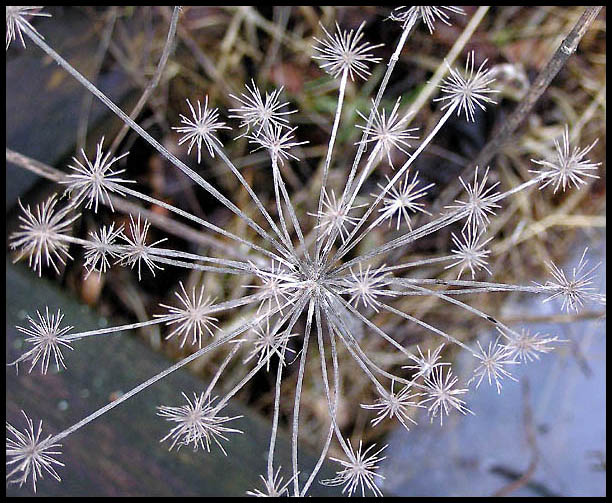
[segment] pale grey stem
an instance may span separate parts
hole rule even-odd
[[[268,480],[273,480],[274,474],[273,466],[275,446],[277,435],[280,410],[280,402],[281,386],[283,366],[283,362],[279,358],[275,387],[275,392],[274,411],[272,423],[272,427],[270,439],[267,467]]]
[[[420,154],[430,143],[455,110],[457,106],[456,100],[448,109],[433,129],[401,168],[396,173],[393,177],[379,194],[373,204],[371,204],[366,212],[354,228],[342,247],[340,248],[331,262],[332,264],[340,259],[362,240],[365,236],[366,232],[362,233],[357,239],[351,240],[365,222],[369,216],[383,199],[389,190],[403,175]]]
[[[532,287],[516,288],[511,289],[502,287],[498,288],[482,287],[484,288],[475,288],[456,290],[444,290],[443,292],[447,295],[464,295],[486,293],[496,292],[519,291],[533,293]],[[388,290],[388,295],[403,296],[431,296],[425,292],[400,290],[402,291]],[[543,288],[540,288],[537,293],[549,292],[550,291]]]
[[[149,220],[152,224],[168,233],[199,244],[212,246],[230,255],[243,258],[237,247],[226,244],[213,237],[195,230],[175,220],[171,220],[160,214],[138,206],[122,198],[110,194],[110,203],[104,198],[100,201],[107,206],[111,205],[116,209],[127,214],[140,214]],[[166,203],[126,187],[122,187],[122,193],[127,194],[162,207],[193,221],[229,238],[237,241],[274,259],[284,262],[281,258],[271,252],[243,239],[189,213]],[[6,161],[14,164],[55,182],[60,182],[68,178],[65,173],[10,149],[6,147]]]
[[[206,313],[210,314],[223,311],[250,304],[251,303],[260,300],[262,294],[254,294],[250,295],[244,296],[238,299],[234,299],[220,303],[208,306]],[[258,323],[262,319],[258,318]]]
[[[415,241],[435,232],[463,218],[468,214],[468,210],[461,210],[445,215],[437,219],[409,232],[370,251],[363,255],[349,261],[335,269],[334,274],[351,267],[356,264],[373,258],[383,253],[387,252]]]
[[[241,270],[248,274],[255,274],[257,271],[249,262],[241,262],[213,257],[199,255],[172,249],[156,248],[151,248],[148,253],[155,256],[179,258],[196,261],[218,264]]]
[[[290,237],[288,232],[287,227],[282,208],[280,191],[278,179],[280,175],[277,168],[276,163],[276,155],[272,155],[272,162],[273,180],[275,195],[275,200],[277,208],[277,212],[279,217],[285,238],[286,241],[290,241]]]
[[[170,24],[165,44],[155,72],[151,80],[148,84],[140,98],[129,115],[131,119],[135,120],[147,102],[152,93],[158,85],[170,55],[174,48],[174,43],[179,15],[181,10],[181,6],[175,6],[172,13]],[[129,124],[124,124],[111,145],[110,152],[115,152],[121,142],[129,130]]]
[[[134,396],[148,387],[203,355],[213,350],[229,341],[261,321],[265,316],[261,316],[253,321],[246,323],[224,336],[219,336],[207,346],[199,350],[149,379],[103,407],[61,432],[49,438],[46,443],[51,444],[56,443],[120,404]],[[270,315],[277,313],[278,309],[274,308]]]
[[[354,202],[361,187],[365,181],[375,162],[382,147],[381,141],[378,141],[369,157],[367,162],[362,171],[362,173],[357,184],[355,188],[352,192],[351,196],[347,205],[350,208]]]
[[[377,373],[391,380],[395,380],[407,384],[412,384],[407,380],[393,375],[383,370],[370,359],[364,352],[351,334],[351,330],[330,304],[326,298],[323,307],[329,320],[334,320],[332,326],[347,348],[360,366],[365,370],[367,375],[373,377],[373,382],[379,391],[385,391],[382,386],[367,367],[368,365]]]
[[[468,210],[464,209],[443,215],[437,219],[424,225],[374,249],[367,253],[348,262],[337,268],[334,272],[338,272],[352,266],[357,263],[371,259],[381,254],[406,245],[453,223],[463,218],[468,214]],[[544,175],[539,176],[511,189],[506,192],[498,194],[489,200],[494,203],[502,200],[514,194],[540,183],[544,179]],[[344,253],[348,252],[347,249]]]
[[[263,238],[275,246],[280,253],[286,252],[278,242],[241,210],[209,183],[170,152],[141,127],[129,117],[103,93],[92,84],[65,60],[32,30],[25,25],[22,30],[28,35],[30,39],[92,93],[97,97],[110,109],[169,161],[214,197],[231,211],[242,219]]]
[[[356,197],[358,191],[362,184],[365,179],[365,175],[375,160],[381,148],[381,143],[377,142],[373,150],[363,171],[356,189],[353,193],[350,200],[346,205],[346,211],[348,212],[352,206]],[[328,237],[324,250],[323,255],[324,259],[327,258],[328,254],[336,239],[339,229],[334,227]],[[339,206],[342,208],[342,205]]]
[[[162,256],[148,255],[147,258],[152,262],[170,265],[186,269],[223,274],[232,274],[241,275],[250,274],[250,273],[232,268],[227,268],[202,265],[169,258]]]
[[[332,328],[329,318],[326,319],[330,340],[334,381],[334,393],[335,400],[333,406],[327,389],[326,394],[328,401],[328,406],[330,413],[338,409],[338,398],[340,391],[340,377],[337,350],[335,339],[335,329]],[[340,430],[336,420],[333,418],[332,424],[334,428],[337,438],[344,452],[348,457],[349,450]]]
[[[275,179],[278,183],[286,206],[288,209],[294,228],[305,254],[307,260],[310,260],[310,255],[308,251],[298,218],[295,212],[292,201],[287,192],[286,187],[278,166],[278,162],[275,155],[272,160],[273,166],[273,170],[275,174]]]
[[[412,120],[420,110],[427,102],[448,71],[448,69],[454,62],[465,46],[471,38],[474,32],[490,8],[490,6],[480,6],[468,23],[460,36],[455,42],[453,46],[426,85],[410,106],[408,113],[410,116],[406,122],[406,126],[410,124]]]
[[[309,305],[303,344],[300,357],[300,365],[296,385],[292,426],[292,446],[291,444],[292,456],[293,484],[295,497],[300,495],[298,475],[298,447],[299,417],[300,403],[308,346],[314,306],[314,301],[311,297],[309,301]]]
[[[329,450],[333,436],[334,430],[336,426],[336,413],[338,401],[338,395],[336,392],[333,406],[329,406],[330,414],[330,425],[326,439],[320,455],[308,479],[302,488],[300,496],[304,497],[320,470]],[[327,368],[323,338],[320,308],[319,302],[316,302],[315,317],[317,329],[317,337],[322,369],[322,375],[328,404],[331,405],[331,399],[327,373]]]
[[[404,263],[393,266],[388,266],[383,268],[380,272],[396,271],[396,270],[433,264],[435,263],[449,261],[458,257],[451,255],[446,256],[436,257],[430,258],[409,262]]]
[[[153,319],[147,321],[111,327],[81,332],[67,335],[62,337],[62,340],[80,340],[86,337],[102,335],[124,331],[132,330],[152,325],[159,324],[176,319],[181,315],[174,314],[165,316]]]
[[[373,362],[366,355],[355,340],[343,319],[336,314],[333,309],[326,300],[323,307],[328,318],[335,321],[330,325],[349,351],[356,362],[372,382],[380,393],[384,393],[384,387],[378,381],[368,366],[368,365],[376,372],[390,379],[395,379],[408,384],[408,380],[393,376],[380,368]]]
[[[333,409],[334,411],[338,410],[338,398],[340,395],[340,367],[338,364],[338,349],[336,345],[336,336],[328,318],[326,318],[327,326],[327,330],[329,333],[329,340],[331,348],[332,360],[332,364],[334,371],[334,404]],[[349,451],[347,446],[337,421],[333,420],[334,427],[338,441],[345,453]],[[331,407],[331,402],[327,402],[328,407]]]
[[[504,324],[498,320],[487,314],[473,307],[454,298],[450,297],[444,293],[431,290],[421,287],[414,285],[410,287],[419,290],[428,292],[430,295],[435,296],[450,303],[454,304],[460,307],[477,316],[486,320],[490,323],[497,327],[500,327],[508,331],[512,330]]]
[[[315,259],[317,263],[321,263],[319,255],[322,243],[319,241],[320,219],[323,203],[323,197],[326,189],[329,169],[331,162],[332,155],[341,116],[348,75],[348,65],[343,71],[339,91],[335,117],[326,155],[323,171],[315,228],[315,236],[316,248]]]
[[[284,342],[280,342],[273,346],[272,350],[253,367],[226,395],[215,407],[216,410],[221,410],[226,403],[237,393],[243,388],[246,383],[250,381],[255,374],[265,365],[267,365],[268,361],[273,355],[275,351],[274,350],[279,348]],[[297,321],[307,300],[306,298],[304,301],[296,305],[285,314],[282,321],[278,324],[281,324],[291,317],[291,319],[285,331],[288,333],[293,327]]]
[[[394,52],[388,63],[386,71],[376,96],[367,121],[350,173],[342,195],[341,204],[350,190],[354,193],[358,192],[352,189],[353,180],[356,174],[359,163],[366,148],[366,140],[374,121],[375,113],[379,106],[394,68],[398,60],[406,41],[416,22],[417,17],[411,17],[406,25],[403,29],[402,34]],[[351,200],[355,200],[353,195]]]
[[[161,207],[196,223],[206,228],[224,236],[239,242],[266,255],[273,259],[288,265],[292,264],[281,257],[228,231],[179,208],[147,195],[126,187],[122,187],[122,192],[126,194]]]
[[[230,352],[225,358],[215,373],[214,377],[210,382],[204,394],[205,398],[206,397],[210,396],[214,387],[218,381],[227,366],[236,354],[240,349],[243,341],[235,341],[234,346]]]
[[[292,255],[297,262],[291,242],[288,235],[285,230],[285,235],[282,234],[265,208],[259,199],[243,176],[227,156],[220,146],[215,143],[213,143],[214,150],[230,169],[245,189],[271,227],[283,242],[287,250],[288,254]]]
[[[359,319],[366,325],[374,330],[378,334],[391,344],[402,353],[408,357],[412,357],[415,355],[405,348],[382,330],[375,324],[360,313],[357,309],[344,299],[337,295],[333,297],[338,300]],[[379,304],[384,305],[382,302]]]
[[[517,291],[533,293],[542,293],[545,289],[540,286],[514,285],[510,284],[488,282],[463,280],[430,279],[408,278],[389,278],[390,283],[415,285],[414,284],[422,285],[426,284],[451,286],[470,287],[475,287],[483,291]],[[444,293],[450,293],[446,289]]]
[[[353,193],[349,207],[351,206],[359,189],[353,190],[352,185],[359,163],[367,145],[366,140],[372,126],[373,121],[387,86],[392,73],[407,39],[415,25],[417,18],[412,16],[403,28],[402,34],[394,52],[387,65],[387,69],[384,76],[376,96],[367,121],[352,167],[340,201],[341,208],[349,191]],[[329,241],[332,245],[335,240],[339,231],[338,229],[334,229],[331,234]],[[322,262],[324,262],[332,246],[328,246],[325,251]],[[360,186],[363,181],[360,181]]]
[[[471,348],[456,338],[437,328],[419,319],[385,304],[381,306],[386,310],[401,317],[414,322],[420,326],[427,329],[436,334],[441,336],[450,342],[454,343],[463,348],[466,349],[472,353],[473,351]]]

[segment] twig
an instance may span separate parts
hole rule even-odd
[[[110,201],[115,209],[125,214],[140,215],[148,220],[151,224],[167,233],[203,246],[210,246],[235,258],[246,260],[254,260],[254,255],[249,254],[248,257],[240,251],[240,248],[217,239],[207,233],[203,233],[182,223],[167,217],[162,214],[147,209],[138,204],[126,200],[125,198],[110,195]],[[6,148],[6,161],[28,170],[42,177],[58,183],[66,178],[66,173],[38,161]],[[103,197],[100,202],[108,206],[108,202]]]
[[[145,89],[139,100],[129,115],[130,118],[134,120],[138,115],[148,100],[150,96],[159,83],[160,80],[167,63],[168,58],[173,50],[178,18],[180,13],[180,6],[174,7],[166,42],[160,59],[153,77]],[[114,140],[109,151],[114,153],[127,133],[130,128],[128,124],[124,123],[121,129]],[[93,95],[88,93],[89,97],[93,97]]]
[[[499,320],[504,323],[510,325],[514,324],[535,323],[573,323],[579,321],[606,318],[606,310],[589,310],[578,313],[548,315],[520,316],[516,316],[500,317]]]
[[[227,82],[223,75],[218,70],[215,63],[200,47],[190,34],[188,29],[181,25],[178,28],[178,35],[182,42],[192,53],[196,61],[207,76],[223,89],[223,92],[227,95],[235,94],[235,92]],[[169,9],[163,8],[161,11],[165,18],[169,18]],[[237,100],[231,103],[235,106],[240,106],[240,104]]]
[[[492,495],[495,497],[501,497],[506,496],[526,485],[534,475],[539,458],[533,421],[533,415],[530,403],[529,382],[525,377],[521,382],[522,386],[524,407],[523,412],[524,425],[528,444],[532,452],[532,457],[528,468],[522,476],[498,490]]]
[[[117,17],[117,7],[110,7],[108,14],[108,19],[97,51],[94,57],[94,68],[92,72],[92,80],[96,80],[99,75],[105,55],[108,49]],[[85,148],[88,128],[88,121],[93,98],[92,93],[86,93],[82,103],[78,126],[77,127],[77,151]]]

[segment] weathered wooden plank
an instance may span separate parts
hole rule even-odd
[[[246,490],[262,486],[258,476],[265,472],[270,424],[234,401],[226,408],[228,415],[244,415],[234,426],[245,431],[243,435],[232,434],[225,457],[215,446],[210,454],[185,448],[170,452],[159,441],[168,431],[168,423],[156,415],[156,405],[182,405],[181,390],[188,394],[205,390],[205,383],[181,369],[63,440],[63,460],[67,466],[59,470],[64,482],[59,484],[48,476],[38,484],[38,495],[51,496],[214,496],[244,495]],[[14,367],[6,367],[6,420],[23,428],[22,408],[34,420],[43,419],[44,433],[53,434],[71,425],[106,403],[118,392],[126,391],[169,366],[169,361],[126,334],[89,338],[74,344],[74,351],[66,351],[67,370],[42,376],[38,371],[27,374],[27,366],[20,366],[20,374],[16,376]],[[47,281],[40,280],[25,268],[7,262],[6,285],[6,343],[7,363],[15,360],[22,352],[19,345],[23,338],[14,325],[26,325],[25,313],[34,315],[37,308],[63,309],[66,324],[76,325],[80,331],[99,327],[102,319]],[[278,438],[277,460],[287,474],[290,470],[290,443],[285,433]],[[7,489],[7,496],[26,496],[32,494],[31,487],[11,485]],[[341,491],[314,483],[311,495],[337,495]],[[301,468],[314,466],[314,458],[301,451]],[[319,478],[333,477],[333,469],[326,467]],[[308,477],[304,469],[300,476]]]

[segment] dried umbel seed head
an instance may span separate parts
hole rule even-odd
[[[394,390],[395,381],[391,381],[391,388],[389,392],[381,392],[381,397],[373,404],[361,404],[362,408],[378,411],[377,416],[370,421],[374,427],[387,418],[396,418],[405,429],[409,430],[408,422],[416,424],[409,411],[409,407],[425,407],[413,399],[423,395],[420,393],[415,393],[411,385],[405,385],[399,392],[395,393]]]
[[[575,146],[571,150],[569,135],[569,129],[566,124],[564,130],[561,144],[558,139],[554,140],[556,158],[549,160],[533,160],[531,161],[543,167],[541,170],[530,170],[530,172],[538,174],[542,181],[541,189],[554,184],[554,193],[560,188],[565,192],[566,188],[570,188],[573,186],[578,189],[582,186],[587,184],[587,178],[596,179],[600,177],[593,172],[603,163],[593,163],[586,157],[597,143],[597,139],[589,146],[583,149]]]
[[[252,130],[252,134],[255,138],[263,132],[270,131],[277,127],[290,129],[289,122],[285,116],[298,112],[295,110],[283,110],[289,103],[287,102],[281,103],[280,96],[283,92],[283,87],[274,90],[270,93],[266,92],[265,99],[253,80],[251,80],[251,86],[245,85],[247,92],[238,97],[232,94],[229,95],[241,104],[240,108],[229,109],[229,112],[235,112],[235,115],[229,115],[230,118],[236,118],[241,119],[240,128],[247,128],[244,133],[236,138],[237,139],[247,134]]]
[[[285,160],[293,159],[299,162],[299,158],[290,152],[291,149],[308,143],[309,141],[295,142],[293,133],[296,131],[297,127],[285,129],[282,125],[274,125],[261,131],[256,134],[248,135],[249,143],[258,145],[260,146],[252,151],[256,151],[263,148],[267,149],[274,163],[278,162],[282,165]]]
[[[243,362],[247,363],[252,359],[257,357],[257,364],[266,363],[266,371],[270,371],[270,361],[272,356],[277,356],[281,365],[285,365],[285,352],[296,353],[293,349],[287,347],[288,340],[298,334],[292,334],[285,330],[281,330],[278,326],[270,326],[270,317],[267,317],[265,322],[253,328],[252,331],[254,335],[252,342],[253,348]],[[248,339],[238,339],[234,342],[246,342]]]
[[[512,331],[507,333],[498,328],[501,334],[507,341],[504,345],[509,358],[523,362],[538,360],[540,359],[540,353],[543,354],[553,351],[555,349],[549,344],[563,342],[556,336],[549,336],[548,334],[532,333],[526,329],[521,329],[520,333]]]
[[[45,307],[45,317],[37,310],[38,322],[28,315],[29,327],[24,327],[16,326],[17,330],[27,335],[25,342],[34,346],[11,364],[17,367],[20,362],[28,360],[32,362],[29,371],[30,373],[39,361],[41,365],[41,373],[46,375],[51,357],[53,355],[57,370],[60,371],[60,367],[66,368],[62,352],[62,348],[73,349],[70,343],[70,339],[65,335],[72,330],[72,326],[60,327],[64,316],[58,308],[57,314],[49,314],[49,307]]]
[[[334,77],[339,78],[346,74],[353,81],[355,75],[365,80],[370,74],[367,63],[378,63],[381,59],[373,56],[370,51],[384,44],[373,45],[367,42],[359,43],[364,36],[363,31],[366,22],[362,22],[357,31],[342,31],[336,22],[336,32],[333,36],[321,25],[326,37],[322,40],[315,38],[319,45],[314,47],[316,53],[313,58],[321,61],[320,67]]]
[[[387,112],[383,108],[382,112],[375,108],[372,109],[374,113],[373,118],[373,123],[371,127],[357,125],[357,127],[363,130],[366,134],[363,143],[374,143],[375,147],[374,152],[379,152],[386,155],[389,165],[393,167],[391,156],[392,151],[395,149],[399,150],[405,154],[408,154],[407,148],[412,146],[407,142],[419,138],[413,134],[419,128],[406,128],[405,125],[412,115],[411,111],[400,118],[398,113],[401,97],[399,97],[396,102],[393,108],[387,118]],[[368,118],[358,110],[357,113],[368,124]]]
[[[449,13],[466,15],[462,8],[454,6],[414,6],[412,7],[402,6],[394,9],[390,15],[390,19],[401,22],[405,29],[417,21],[422,20],[426,25],[431,35],[435,29],[435,22],[439,21],[449,26],[451,25]]]
[[[110,260],[115,260],[119,258],[121,254],[120,249],[115,242],[119,239],[127,240],[123,232],[124,226],[122,225],[115,229],[115,224],[111,223],[110,225],[101,227],[98,232],[89,231],[90,238],[87,243],[83,245],[85,250],[84,256],[85,260],[84,266],[87,270],[86,279],[93,271],[97,271],[99,276],[105,273],[111,266]]]
[[[441,344],[432,353],[431,349],[427,349],[427,356],[425,356],[421,350],[420,346],[417,345],[418,356],[414,355],[410,355],[409,358],[415,362],[416,365],[402,366],[402,368],[415,370],[416,372],[414,379],[421,376],[428,378],[434,368],[441,366],[450,366],[450,363],[438,362],[441,358],[440,354],[445,345],[446,344]]]
[[[11,234],[11,248],[21,250],[16,260],[29,256],[29,264],[41,277],[43,260],[59,274],[56,260],[65,266],[67,258],[72,260],[72,256],[68,253],[69,243],[66,238],[73,222],[81,215],[73,213],[70,207],[56,211],[57,197],[53,195],[35,207],[33,212],[29,205],[25,208],[19,200],[18,204],[24,214],[19,216],[21,230]]]
[[[61,454],[60,448],[61,444],[55,443],[51,436],[41,439],[42,429],[42,419],[36,428],[33,422],[25,412],[21,411],[26,421],[27,428],[22,432],[6,421],[6,461],[9,471],[6,476],[7,483],[17,483],[21,486],[31,478],[33,488],[35,493],[37,480],[43,478],[44,471],[58,481],[62,481],[55,468],[64,464],[55,458]]]
[[[500,92],[491,88],[491,84],[496,80],[491,76],[491,70],[484,67],[488,60],[484,60],[474,73],[474,51],[470,51],[466,60],[464,76],[459,70],[449,67],[450,74],[439,86],[442,92],[442,96],[433,101],[443,101],[446,103],[442,106],[442,110],[449,108],[456,109],[458,117],[463,112],[467,121],[475,122],[475,117],[476,107],[484,111],[485,109],[485,104],[494,104],[496,103],[489,95]]]
[[[384,272],[385,265],[373,270],[370,264],[364,270],[359,262],[358,271],[350,268],[350,277],[347,276],[344,282],[346,286],[345,292],[351,296],[349,302],[357,306],[361,303],[365,308],[372,307],[377,313],[380,305],[379,297],[393,297],[397,294],[387,288],[390,284],[391,274]]]
[[[318,239],[321,240],[337,232],[344,243],[350,232],[350,227],[352,227],[358,222],[358,218],[349,214],[353,210],[357,209],[366,205],[347,206],[346,202],[340,198],[336,198],[335,190],[331,189],[331,197],[324,189],[322,203],[322,211],[317,213],[309,213],[309,215],[317,217],[320,223],[315,227],[321,230]]]
[[[219,121],[219,114],[218,109],[213,109],[208,107],[208,96],[206,94],[204,108],[202,111],[201,103],[197,99],[197,114],[191,103],[187,98],[186,101],[192,114],[192,119],[180,114],[181,122],[184,126],[173,127],[173,129],[184,135],[179,141],[179,145],[189,141],[188,152],[189,155],[194,146],[197,146],[198,158],[198,165],[201,161],[201,156],[202,144],[206,147],[211,157],[215,158],[215,147],[222,147],[222,142],[216,137],[216,132],[223,129],[232,129],[223,122]]]
[[[464,231],[471,226],[475,234],[478,228],[485,230],[490,221],[489,216],[495,214],[495,210],[501,207],[496,201],[498,200],[499,192],[492,192],[501,182],[497,182],[487,188],[487,183],[489,171],[489,166],[485,171],[484,175],[479,182],[478,175],[479,167],[477,166],[474,173],[474,180],[472,184],[466,184],[461,177],[459,179],[467,194],[467,201],[456,200],[454,205],[445,206],[446,208],[461,211],[466,211],[467,219],[462,230]]]
[[[214,303],[214,299],[204,294],[204,286],[200,287],[199,293],[195,287],[191,290],[191,297],[187,293],[181,281],[179,283],[181,291],[176,291],[175,296],[179,299],[181,306],[177,307],[164,304],[159,304],[168,310],[167,314],[153,315],[156,317],[172,317],[166,324],[175,328],[166,336],[166,340],[175,336],[182,337],[180,345],[181,349],[185,344],[187,340],[191,335],[191,343],[201,349],[202,345],[202,337],[206,331],[213,338],[215,334],[214,330],[219,330],[217,325],[218,319],[210,314],[210,308]]]
[[[411,181],[409,178],[410,174],[408,170],[403,178],[398,185],[394,185],[388,190],[383,198],[383,207],[378,210],[382,215],[384,220],[389,220],[390,227],[394,217],[396,220],[396,230],[399,230],[403,220],[411,231],[412,229],[411,213],[416,213],[418,212],[430,215],[432,214],[425,209],[425,204],[417,200],[427,197],[427,191],[435,185],[431,183],[425,186],[419,186],[420,182],[418,178],[419,172],[415,173]],[[378,184],[379,189],[384,192],[385,186]],[[391,181],[386,176],[387,182]]]
[[[219,415],[219,409],[211,404],[216,400],[202,393],[193,395],[193,401],[188,398],[186,394],[182,394],[188,404],[176,407],[172,406],[158,406],[158,415],[171,422],[176,424],[165,437],[160,440],[162,442],[168,439],[172,440],[170,450],[177,446],[177,450],[184,445],[192,445],[195,452],[198,448],[210,453],[211,441],[217,445],[223,454],[228,455],[220,441],[221,440],[228,441],[226,433],[242,433],[242,431],[224,426],[228,422],[243,417],[239,416],[229,417]]]
[[[370,491],[376,496],[382,496],[382,492],[377,485],[376,479],[384,480],[384,476],[376,472],[378,465],[385,457],[379,457],[380,453],[388,446],[386,445],[374,452],[369,453],[375,449],[375,443],[363,451],[363,445],[361,440],[356,453],[349,441],[342,443],[347,459],[331,458],[330,459],[339,463],[345,468],[337,473],[335,479],[323,480],[322,484],[331,486],[342,485],[344,486],[342,493],[347,493],[350,498],[360,487],[362,497],[364,497],[366,489]]]
[[[247,287],[257,289],[260,294],[261,301],[258,308],[257,313],[267,313],[271,312],[275,309],[282,313],[285,308],[292,303],[295,298],[295,293],[299,282],[294,272],[279,261],[273,260],[268,267],[258,267],[252,263],[250,264],[255,275],[258,279],[259,284],[255,285],[247,285]]]
[[[519,362],[515,361],[512,354],[509,353],[505,345],[499,344],[499,336],[495,342],[490,341],[487,349],[483,349],[479,340],[477,343],[479,351],[473,354],[480,362],[474,371],[474,376],[468,381],[468,385],[472,382],[476,382],[476,388],[478,388],[485,376],[487,378],[490,386],[494,380],[498,394],[501,393],[502,384],[501,380],[505,377],[517,382],[517,379],[513,377],[505,366],[518,364]]]
[[[256,489],[246,492],[247,496],[264,497],[289,497],[289,486],[294,480],[295,476],[291,477],[288,481],[283,483],[283,477],[280,476],[281,467],[279,467],[277,471],[271,476],[265,477],[261,474],[260,477],[264,484],[264,490]]]
[[[124,189],[120,184],[127,183],[135,183],[134,181],[121,178],[116,176],[126,171],[125,169],[117,170],[113,169],[113,165],[128,155],[129,151],[117,157],[110,158],[111,152],[104,154],[103,149],[104,137],[102,137],[97,145],[96,157],[93,162],[89,160],[84,150],[80,150],[85,163],[83,163],[73,156],[74,165],[68,165],[72,172],[66,176],[66,180],[59,182],[67,185],[66,194],[72,198],[73,204],[77,206],[87,199],[85,209],[93,209],[97,214],[99,202],[106,203],[114,211],[109,192],[124,195]]]
[[[584,250],[577,267],[572,268],[572,275],[566,275],[566,273],[552,262],[548,264],[553,279],[548,281],[543,286],[546,290],[554,293],[544,300],[544,303],[558,298],[562,300],[562,309],[569,313],[572,310],[577,313],[583,307],[586,302],[591,301],[603,303],[604,299],[601,295],[596,293],[596,289],[593,285],[595,278],[595,272],[602,263],[598,263],[589,269],[587,269],[588,261],[586,257],[588,246]]]
[[[132,268],[137,265],[138,267],[138,277],[141,281],[141,265],[143,261],[154,277],[156,269],[163,270],[163,267],[159,266],[155,261],[155,246],[167,240],[166,237],[151,244],[147,244],[147,234],[151,224],[144,218],[142,222],[139,213],[136,221],[130,214],[130,231],[129,235],[121,235],[127,244],[123,245],[119,261],[122,265],[128,265]]]
[[[24,48],[26,47],[22,32],[26,28],[32,31],[42,38],[42,37],[29,21],[28,18],[33,16],[42,17],[51,17],[51,14],[40,12],[41,6],[6,6],[6,49],[7,51],[12,41],[19,37],[21,43]]]
[[[421,401],[421,405],[429,404],[428,408],[431,418],[431,423],[438,415],[440,419],[440,424],[442,427],[444,414],[448,416],[451,410],[454,409],[464,414],[468,413],[473,414],[466,406],[465,402],[458,397],[467,393],[468,389],[454,389],[455,384],[458,382],[458,378],[452,375],[452,371],[449,367],[445,376],[442,366],[438,366],[434,368],[429,376],[425,378],[425,384],[427,388],[425,393],[427,398]]]
[[[478,270],[485,269],[491,276],[493,272],[489,269],[487,259],[490,254],[490,250],[484,248],[493,238],[491,237],[483,241],[481,236],[486,232],[483,228],[479,231],[475,230],[472,226],[467,226],[467,233],[463,229],[460,239],[452,232],[452,238],[455,248],[451,251],[457,261],[445,267],[445,270],[456,266],[460,266],[459,272],[456,279],[459,279],[466,268],[470,268],[472,280]]]

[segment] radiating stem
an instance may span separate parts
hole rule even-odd
[[[330,416],[330,425],[326,439],[319,458],[308,479],[302,488],[300,496],[304,497],[319,472],[322,465],[326,457],[333,438],[334,429],[336,428],[336,414],[338,402],[338,394],[336,390],[333,406],[329,406]],[[316,305],[315,313],[319,351],[322,369],[322,376],[328,404],[331,404],[331,399],[327,371],[321,317],[319,302],[317,300]],[[330,332],[330,337],[333,335]]]
[[[322,210],[324,193],[325,193],[327,185],[328,174],[337,133],[343,105],[348,75],[348,67],[346,67],[343,72],[340,85],[337,104],[336,112],[333,126],[329,142],[324,166],[317,213],[315,229],[315,237],[316,247],[315,260],[320,263],[319,253],[321,248],[322,242],[319,241],[320,222],[320,218]]]
[[[278,342],[272,349],[268,354],[268,355],[261,359],[249,373],[241,379],[239,383],[235,385],[233,389],[229,392],[226,395],[215,407],[215,409],[220,410],[249,380],[265,365],[266,365],[275,352],[284,342]],[[282,320],[277,323],[281,326],[287,319],[291,318],[287,326],[284,330],[285,333],[289,333],[297,321],[308,298],[304,298],[302,301],[296,304],[283,316]]]
[[[353,196],[346,208],[350,208],[355,198],[358,189],[353,190],[352,183],[362,156],[366,148],[366,140],[370,131],[375,115],[375,113],[379,106],[387,86],[392,73],[407,39],[413,28],[417,19],[416,17],[411,17],[408,23],[403,28],[402,34],[394,52],[387,65],[386,71],[372,106],[362,137],[345,186],[340,201],[340,208],[344,207],[344,203],[348,193],[352,192]],[[328,253],[336,238],[338,233],[338,229],[333,229],[331,233],[321,262],[324,263]]]
[[[152,377],[103,407],[61,432],[51,437],[47,441],[48,444],[56,443],[107,412],[150,386],[203,355],[219,347],[260,322],[265,316],[259,316],[246,323],[224,336],[217,336],[214,341],[207,346],[199,350]],[[274,308],[270,315],[274,314],[280,310],[280,308]]]
[[[280,400],[283,362],[279,358],[275,388],[275,392],[274,411],[272,423],[272,428],[269,447],[267,468],[268,480],[272,481],[274,477],[273,463],[275,447],[278,429],[278,425],[280,410]]]
[[[329,264],[332,264],[339,260],[355,246],[365,237],[366,233],[362,233],[357,239],[351,240],[365,222],[369,216],[383,199],[389,190],[403,175],[420,154],[430,143],[452,114],[456,110],[457,102],[453,102],[446,112],[441,118],[433,129],[419,147],[410,157],[383,189],[379,194],[373,204],[371,204],[366,212],[354,228],[342,247],[338,251]]]
[[[272,157],[273,170],[275,177],[275,184],[277,182],[281,192],[293,224],[294,229],[297,235],[307,260],[310,261],[310,255],[306,245],[303,233],[292,202],[287,190],[278,165],[278,160],[276,156]]]
[[[285,227],[285,235],[282,234],[265,208],[259,199],[243,176],[230,160],[222,149],[217,144],[213,142],[213,147],[218,155],[226,164],[238,179],[271,227],[283,242],[289,254],[297,261],[289,236]]]
[[[304,339],[301,352],[299,372],[296,385],[293,416],[292,431],[292,456],[293,484],[295,497],[300,495],[298,472],[298,456],[299,424],[299,415],[301,394],[305,369],[306,359],[314,306],[314,300],[310,298],[307,317],[306,328],[304,334]]]
[[[351,170],[340,201],[343,203],[348,193],[356,193],[358,189],[354,190],[352,186],[353,180],[363,153],[366,148],[366,140],[372,126],[376,111],[379,106],[394,68],[398,60],[402,50],[409,35],[414,26],[417,19],[416,17],[411,17],[408,23],[403,29],[401,37],[392,56],[389,61],[386,72],[380,85],[368,118]],[[354,200],[354,197],[350,200]]]
[[[112,111],[160,153],[164,157],[230,210],[242,219],[263,238],[271,243],[282,253],[287,252],[278,241],[270,235],[227,198],[209,183],[170,152],[128,116],[104,94],[75,69],[32,30],[24,24],[22,28],[29,38],[88,90],[99,99]]]

